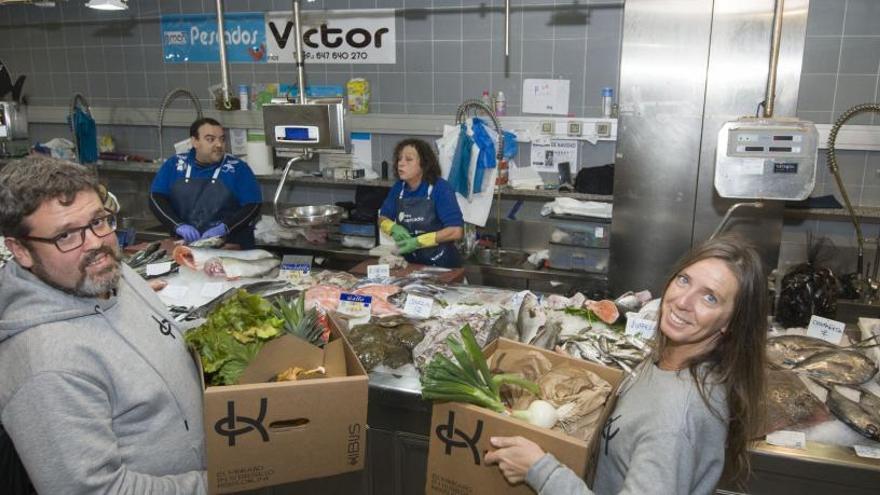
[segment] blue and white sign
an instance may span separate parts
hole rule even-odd
[[[220,62],[216,15],[206,14],[177,14],[161,16],[161,30],[164,59],[166,63],[205,62]],[[266,20],[263,13],[226,13],[224,17],[224,22],[227,57],[228,62],[249,63],[266,63]]]

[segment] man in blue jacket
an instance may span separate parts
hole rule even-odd
[[[116,216],[105,208],[93,173],[79,165],[48,157],[31,157],[9,163],[0,173],[0,234],[15,258],[0,269],[0,421],[12,441],[38,493],[57,494],[125,493],[130,494],[194,494],[206,492],[205,458],[201,384],[195,364],[188,353],[181,330],[146,282],[122,262],[115,234]]]
[[[190,126],[190,134],[193,147],[189,152],[175,155],[166,160],[155,177],[151,187],[150,206],[154,214],[169,230],[189,243],[202,238],[221,236],[229,243],[237,244],[246,249],[254,247],[254,227],[259,215],[262,198],[260,186],[248,164],[232,155],[226,153],[226,139],[224,129],[215,119],[201,117]]]

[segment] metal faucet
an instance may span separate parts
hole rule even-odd
[[[197,98],[192,92],[185,88],[175,88],[167,92],[159,108],[158,119],[159,154],[160,160],[164,155],[164,150],[163,127],[165,112],[170,103],[181,96],[185,96],[189,98],[195,107],[197,114],[197,119],[201,119],[203,116],[202,108]]]

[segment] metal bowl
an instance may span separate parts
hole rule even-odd
[[[281,215],[282,219],[287,223],[297,226],[312,226],[330,224],[335,223],[341,216],[344,210],[341,207],[333,205],[312,205],[308,206],[293,207],[282,210]]]

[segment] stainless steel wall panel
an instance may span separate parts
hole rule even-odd
[[[619,99],[620,110],[618,149],[615,168],[614,215],[611,244],[610,282],[612,294],[632,289],[650,288],[656,293],[668,268],[690,246],[697,189],[698,166],[712,15],[712,0],[628,0],[625,4]]]

